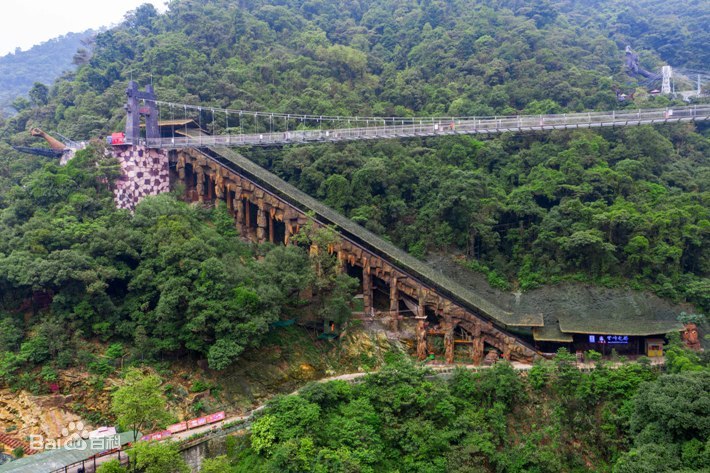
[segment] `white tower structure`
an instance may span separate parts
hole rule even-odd
[[[667,65],[662,67],[662,85],[661,92],[664,94],[671,94],[671,89],[672,67]]]

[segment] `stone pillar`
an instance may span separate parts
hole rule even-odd
[[[369,260],[366,260],[365,264],[363,268],[363,294],[364,310],[367,315],[372,314],[373,310],[373,301],[371,269],[370,267]]]
[[[506,342],[503,351],[502,356],[505,360],[510,361],[511,359],[511,343],[513,342]]]
[[[337,263],[336,270],[338,274],[342,274],[347,272],[347,257],[345,253],[342,249],[338,249],[337,254]]]
[[[233,203],[234,207],[235,215],[235,225],[238,233],[241,237],[246,236],[245,225],[245,220],[244,203],[241,196],[241,188],[237,188],[235,191],[235,195]]]
[[[227,186],[225,194],[225,200],[226,202],[227,210],[233,213],[234,211],[234,202],[232,196],[232,192],[229,186]]]
[[[201,166],[197,165],[196,168],[197,184],[197,188],[198,202],[204,202],[205,198],[205,175],[204,171]]]
[[[425,325],[426,316],[425,311],[425,302],[424,293],[420,287],[418,295],[418,306],[416,318],[417,318],[417,328],[416,332],[417,336],[417,358],[423,361],[427,356],[426,326]]]
[[[246,231],[247,233],[251,233],[251,203],[249,199],[245,199],[245,221]]]
[[[215,175],[214,182],[214,189],[216,198],[220,200],[225,200],[224,183],[224,179],[221,173],[221,170],[218,170]]]
[[[399,330],[399,299],[398,280],[397,276],[393,274],[390,279],[390,305],[389,310],[392,323],[391,324],[392,330],[396,332]]]
[[[269,239],[270,243],[274,244],[275,242],[275,234],[274,230],[275,228],[274,215],[270,212],[267,214],[268,218],[268,223]]]
[[[264,243],[266,240],[267,215],[265,211],[263,202],[259,202],[258,205],[257,221],[257,225],[256,238],[258,243]]]
[[[445,318],[445,333],[444,337],[445,355],[446,363],[453,364],[454,360],[454,324],[450,316],[447,315]]]
[[[284,245],[288,245],[290,243],[290,239],[293,233],[292,232],[292,226],[290,220],[285,218],[284,221],[285,226]]]
[[[473,347],[473,351],[472,360],[474,365],[480,365],[483,360],[484,352],[484,341],[483,337],[480,333],[475,337]]]
[[[176,168],[178,172],[178,178],[184,185],[186,177],[185,168],[185,159],[183,155],[178,156],[178,161],[176,167]]]
[[[207,184],[206,187],[206,200],[211,203],[214,201],[215,197],[215,189],[216,185],[214,179],[209,174],[205,174],[205,179]]]

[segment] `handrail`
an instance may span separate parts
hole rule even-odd
[[[208,135],[201,132],[196,136],[157,138],[147,140],[148,147],[170,149],[190,147],[226,146],[231,147],[254,146],[268,146],[320,142],[335,142],[390,138],[426,137],[465,134],[491,134],[509,132],[543,131],[586,128],[594,128],[702,121],[710,120],[710,105],[649,109],[639,109],[631,111],[612,111],[573,113],[462,118],[449,118],[444,120],[424,119],[407,119],[413,123],[387,125],[382,119],[373,122],[374,126],[322,129],[295,130],[271,132],[219,135]]]

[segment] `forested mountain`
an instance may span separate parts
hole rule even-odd
[[[351,0],[346,2],[177,0],[163,16],[147,4],[128,14],[123,25],[97,35],[92,59],[52,87],[46,103],[37,103],[5,122],[5,131],[16,143],[29,142],[25,130],[35,124],[73,138],[97,137],[122,126],[124,90],[129,75],[145,84],[152,80],[160,99],[233,108],[347,115],[367,115],[536,113],[668,104],[668,98],[639,95],[635,104],[618,103],[612,86],[630,81],[623,71],[622,50],[630,36],[588,19],[615,18],[618,26],[632,20],[618,2],[605,2],[597,9],[587,2],[505,2]],[[652,288],[665,297],[691,300],[704,309],[709,308],[710,228],[707,130],[700,133],[691,125],[504,136],[483,142],[467,137],[287,148],[283,150],[248,150],[244,153],[367,227],[386,236],[415,255],[425,258],[429,251],[463,255],[462,265],[486,272],[492,285],[527,289],[566,278]],[[54,239],[55,218],[64,219],[63,200],[69,198],[77,223],[90,218],[80,210],[86,200],[87,178],[76,179],[51,165],[30,174],[42,161],[3,150],[0,203],[3,207],[2,283],[17,294],[47,291],[57,294],[84,271],[51,284],[42,274],[48,261],[66,256],[65,250],[89,252],[96,232],[69,232],[61,242]],[[84,300],[85,333],[112,334],[136,308],[125,296],[126,283],[138,275],[140,257],[114,275],[93,266],[102,262],[82,259],[99,279],[72,287],[72,297],[61,305],[71,319],[80,300]],[[89,320],[103,312],[108,300],[117,322],[110,328]],[[172,350],[192,345],[184,340],[155,344]],[[650,69],[662,62],[651,50],[644,55]],[[35,265],[35,270],[16,273],[20,260]],[[118,332],[135,335],[135,320]],[[650,41],[650,32],[638,32],[638,40]],[[683,15],[676,21],[695,24]]]
[[[675,105],[668,97],[647,95],[623,70],[623,48],[629,43],[639,52],[643,66],[654,71],[665,63],[707,69],[707,7],[699,1],[524,0],[173,0],[162,16],[149,4],[128,13],[122,25],[96,35],[92,57],[51,86],[46,95],[25,104],[14,117],[2,119],[3,137],[13,144],[31,145],[27,130],[34,125],[76,139],[98,138],[123,128],[125,87],[130,76],[143,85],[152,81],[161,100],[236,109],[336,115],[484,115],[598,110]],[[483,140],[461,137],[242,150],[247,156],[418,257],[451,254],[465,267],[486,273],[491,284],[507,290],[525,290],[565,280],[653,289],[663,297],[694,302],[700,311],[710,310],[710,132],[706,125],[682,125],[499,136]],[[250,246],[238,240],[226,212],[186,205],[170,194],[145,200],[133,214],[115,209],[109,190],[118,168],[97,142],[65,166],[17,153],[0,143],[0,384],[41,393],[65,366],[82,365],[102,382],[109,371],[107,343],[117,343],[129,363],[193,354],[218,370],[229,366],[249,347],[258,347],[271,324],[304,308],[333,321],[348,311],[353,281],[298,247]],[[607,471],[621,457],[617,472],[653,471],[664,462],[677,470],[708,464],[707,425],[686,427],[682,418],[666,432],[661,420],[641,421],[636,416],[683,398],[677,393],[688,387],[707,394],[707,373],[663,379],[646,367],[623,368],[618,377],[606,370],[582,379],[563,354],[556,365],[540,366],[522,386],[503,369],[491,377],[457,375],[451,385],[435,382],[404,366],[391,378],[374,378],[363,388],[315,388],[296,400],[278,401],[262,419],[242,463],[282,471],[304,471],[301,459],[319,452],[317,471],[384,471],[400,459],[407,462],[402,471],[593,471]],[[508,429],[518,413],[511,406],[530,401],[546,424],[542,433]],[[676,346],[677,371],[707,369],[707,359],[690,357]],[[606,446],[584,458],[573,452],[598,441]],[[618,102],[616,88],[636,92],[634,101]],[[640,453],[623,454],[633,447],[652,458],[638,469]],[[311,301],[300,301],[301,290],[317,288]],[[204,124],[216,133],[226,124]],[[642,397],[651,388],[660,395]]]
[[[9,107],[19,97],[26,97],[35,82],[51,85],[62,73],[73,70],[77,64],[81,64],[89,59],[92,39],[96,33],[90,30],[79,33],[69,33],[34,46],[26,51],[18,51],[0,57],[0,110],[7,112],[15,112],[16,108]],[[28,107],[31,103],[21,100],[15,104],[19,109]]]
[[[86,65],[53,86],[46,104],[38,103],[5,122],[5,131],[17,142],[29,142],[23,131],[35,124],[76,139],[96,137],[122,127],[125,82],[131,76],[144,84],[152,80],[161,100],[243,109],[350,115],[485,115],[516,112],[535,113],[666,105],[669,99],[639,94],[635,103],[618,103],[613,87],[630,81],[623,71],[623,47],[634,37],[641,44],[653,44],[656,28],[637,29],[634,22],[654,9],[645,1],[634,17],[622,2],[506,1],[502,2],[353,0],[338,3],[314,1],[206,1],[178,0],[161,16],[149,4],[127,14],[124,24],[96,36],[94,53]],[[529,288],[564,279],[593,280],[606,284],[629,283],[636,287],[651,287],[663,296],[690,300],[707,310],[709,268],[708,137],[689,125],[499,137],[482,142],[469,137],[301,147],[245,153],[313,195],[419,257],[441,251],[464,256],[463,265],[486,272],[494,286]],[[3,152],[2,202],[6,216],[18,211],[20,186],[39,161]],[[698,18],[691,2],[687,11],[672,18],[689,29]],[[663,63],[654,51],[645,50],[641,57],[650,70]],[[25,217],[8,227],[22,236],[26,219],[36,211],[31,207]],[[701,57],[690,51],[686,65]]]
[[[122,88],[130,75],[144,84],[152,78],[161,99],[238,108],[321,114],[362,115],[488,115],[525,111],[530,113],[611,108],[617,105],[613,87],[631,82],[623,72],[623,48],[633,38],[604,27],[601,14],[611,15],[619,8],[614,3],[606,10],[562,2],[474,2],[458,0],[417,2],[349,1],[335,3],[311,1],[262,2],[215,0],[206,2],[174,1],[166,15],[159,16],[149,4],[131,13],[123,25],[98,36],[96,57],[71,80],[62,82],[55,91],[56,99],[46,122],[68,136],[85,138],[116,127],[121,119]],[[647,69],[656,70],[663,62],[651,51],[641,49],[642,63]],[[612,23],[619,27],[630,20],[620,11]],[[657,106],[666,103],[660,98],[655,98]]]

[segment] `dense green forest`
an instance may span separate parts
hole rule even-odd
[[[365,472],[388,471],[441,473],[527,472],[548,473],[593,471],[623,473],[680,472],[708,471],[710,464],[710,375],[707,357],[702,360],[675,345],[670,351],[668,373],[662,374],[645,363],[624,364],[614,369],[602,361],[589,373],[580,373],[568,352],[560,352],[554,362],[537,363],[524,377],[504,363],[476,374],[460,369],[447,381],[407,362],[395,361],[355,386],[342,381],[310,385],[295,395],[274,399],[253,424],[250,438],[233,444],[228,456],[220,459],[222,472]]]
[[[206,359],[212,369],[224,369],[248,347],[257,346],[270,325],[283,316],[289,318],[300,305],[299,291],[307,287],[317,287],[314,310],[335,319],[348,309],[353,288],[349,277],[335,272],[334,256],[322,255],[312,262],[301,246],[253,246],[240,241],[225,207],[206,209],[185,204],[169,194],[144,200],[133,214],[115,209],[106,177],[115,175],[117,163],[100,149],[83,150],[66,166],[47,164],[24,179],[24,187],[11,191],[0,221],[0,331],[0,380],[11,386],[41,392],[47,389],[46,382],[60,369],[78,364],[92,365],[95,354],[86,340],[129,342],[131,359],[152,360],[167,354],[182,356],[192,352]],[[300,239],[329,238],[329,234],[300,235]]]
[[[618,104],[614,89],[634,86],[623,70],[623,45],[654,47],[673,30],[672,50],[641,50],[644,66],[655,71],[665,58],[689,67],[706,60],[707,51],[691,47],[707,31],[691,29],[705,17],[697,2],[684,2],[665,17],[652,14],[659,5],[641,1],[637,7],[620,2],[513,1],[497,2],[437,1],[416,2],[350,1],[337,5],[316,1],[240,2],[175,0],[163,16],[147,4],[127,15],[125,24],[97,36],[95,56],[74,75],[53,86],[50,99],[7,122],[6,131],[21,134],[31,124],[39,124],[73,138],[96,136],[121,127],[123,91],[128,71],[141,82],[154,81],[160,99],[243,109],[350,115],[486,115],[523,112],[535,113],[668,105],[668,98],[639,94],[635,103]],[[690,300],[708,309],[708,152],[707,127],[698,132],[691,126],[501,137],[484,142],[462,138],[296,148],[245,153],[291,182],[416,255],[445,251],[466,255],[468,267],[486,272],[494,286],[528,288],[565,279],[593,280],[605,284],[631,283],[634,287],[650,287],[663,296]]]
[[[144,84],[152,80],[161,99],[235,108],[332,114],[460,114],[529,113],[667,105],[669,99],[638,94],[635,104],[618,104],[613,87],[631,81],[623,72],[622,50],[625,43],[653,44],[653,28],[640,28],[621,2],[604,2],[599,8],[587,3],[539,0],[533,7],[524,2],[410,1],[347,1],[336,4],[315,1],[245,2],[178,0],[161,16],[149,4],[127,14],[124,24],[96,36],[94,55],[84,64],[52,86],[47,95],[3,123],[5,135],[15,144],[31,144],[25,129],[37,125],[73,138],[97,137],[122,127],[124,90],[129,74]],[[710,225],[707,128],[682,125],[496,137],[482,142],[468,137],[285,148],[281,150],[245,150],[245,154],[418,257],[439,251],[464,256],[461,264],[488,273],[489,281],[498,287],[528,289],[566,279],[654,288],[662,296],[693,301],[703,310],[710,308]],[[7,333],[2,349],[13,354],[28,336],[49,342],[94,337],[126,339],[148,354],[188,350],[208,356],[217,368],[229,363],[290,303],[285,298],[302,285],[303,254],[291,263],[298,282],[283,282],[281,296],[249,298],[259,291],[264,263],[250,263],[249,251],[215,226],[220,212],[191,209],[167,197],[147,200],[134,216],[114,210],[104,180],[115,178],[116,168],[91,152],[66,168],[15,153],[3,145],[0,155],[0,280],[3,309],[13,313],[35,307],[35,318],[6,315]],[[223,342],[214,332],[229,311],[216,309],[215,300],[250,308],[261,322],[233,332]],[[44,354],[33,356],[30,345],[5,360],[15,370],[33,358],[38,364],[60,352],[37,344]],[[643,50],[642,61],[651,70],[663,62],[652,50]],[[223,286],[209,287],[206,274],[226,278]],[[275,249],[272,258],[297,258],[290,250]],[[694,25],[691,7],[675,21]],[[226,259],[244,261],[244,268],[216,263]],[[205,298],[180,296],[181,292],[204,291]],[[65,334],[41,332],[60,325]],[[341,293],[348,284],[329,281]]]
[[[28,98],[28,94],[34,83],[50,84],[63,74],[75,68],[89,59],[92,41],[95,31],[90,30],[80,33],[70,33],[34,46],[26,51],[19,51],[0,57],[0,112],[11,113],[27,108],[31,105],[32,98]]]
[[[124,24],[97,35],[92,56],[77,55],[78,69],[48,87],[38,84],[14,117],[0,119],[4,139],[15,145],[33,144],[26,130],[35,125],[75,139],[97,138],[123,127],[124,88],[130,75],[144,85],[152,81],[161,100],[229,108],[337,115],[482,115],[616,109],[680,104],[638,89],[633,102],[618,102],[615,89],[634,90],[638,85],[623,72],[623,48],[629,43],[640,53],[643,66],[654,71],[665,62],[696,69],[708,63],[707,10],[701,2],[605,1],[323,0],[173,0],[164,16],[147,4],[127,14]],[[666,297],[694,302],[702,312],[710,309],[710,132],[706,125],[684,125],[503,136],[482,140],[464,137],[243,150],[244,154],[420,258],[446,252],[502,289],[527,289],[568,279],[652,289]],[[230,366],[248,347],[258,347],[273,322],[307,311],[333,319],[346,315],[353,281],[337,273],[327,255],[309,255],[300,247],[255,246],[239,241],[225,209],[186,205],[173,194],[145,199],[133,214],[115,209],[110,188],[119,168],[96,143],[63,167],[39,157],[19,155],[0,143],[0,385],[42,393],[62,368],[77,365],[103,375],[114,370],[106,361],[127,353],[129,363],[195,355],[217,370]],[[601,364],[590,374],[579,373],[566,353],[519,378],[506,364],[480,374],[457,372],[449,382],[400,361],[355,387],[339,383],[312,386],[297,396],[277,399],[256,422],[249,442],[214,464],[214,471],[344,471],[613,472],[698,471],[709,468],[707,362],[674,346],[668,351],[671,373],[661,374],[643,363],[612,370]],[[333,233],[303,232],[301,243],[333,239]],[[300,300],[304,289],[316,289],[311,301]]]
[[[33,124],[76,138],[95,137],[121,127],[123,91],[129,70],[142,83],[152,78],[161,99],[239,108],[334,114],[459,114],[527,113],[668,104],[668,98],[642,96],[632,105],[618,104],[612,86],[629,80],[623,73],[621,49],[633,37],[652,43],[651,27],[644,33],[620,3],[604,1],[604,7],[540,0],[531,8],[520,2],[408,1],[347,1],[338,6],[316,1],[240,2],[173,1],[164,16],[147,4],[128,14],[123,25],[97,35],[94,55],[76,71],[54,84],[45,100],[37,100],[3,125],[14,143],[30,143],[25,130]],[[340,211],[420,257],[442,251],[465,255],[464,265],[487,272],[493,285],[526,289],[567,278],[654,288],[661,295],[696,302],[704,311],[709,307],[710,227],[707,130],[681,125],[499,137],[482,142],[469,137],[287,148],[283,150],[248,150],[246,154]],[[52,301],[52,318],[63,314],[86,335],[135,335],[135,323],[124,326],[118,320],[137,319],[155,307],[172,328],[191,323],[184,313],[170,315],[177,303],[168,294],[192,286],[179,279],[158,287],[141,273],[160,274],[168,268],[141,266],[143,254],[163,260],[163,248],[144,234],[121,255],[107,255],[102,252],[122,247],[102,242],[118,233],[105,228],[159,230],[159,218],[145,222],[140,211],[133,217],[112,210],[108,192],[97,200],[96,173],[74,165],[65,169],[4,149],[0,158],[0,204],[2,212],[0,259],[5,309],[16,309],[23,300],[43,294]],[[153,346],[158,350],[188,347],[204,354],[209,351],[201,342],[167,337]],[[58,270],[54,278],[40,273],[69,263],[64,257],[83,268],[79,274]],[[200,261],[242,250],[232,247],[206,248]],[[582,14],[615,20],[616,30],[587,21]],[[95,252],[94,260],[73,259],[76,247]],[[662,62],[652,51],[645,52],[649,69]],[[135,296],[116,306],[111,297],[132,292]],[[160,199],[146,202],[145,207],[167,205]],[[25,268],[34,261],[39,276]],[[171,215],[176,209],[158,207]]]

